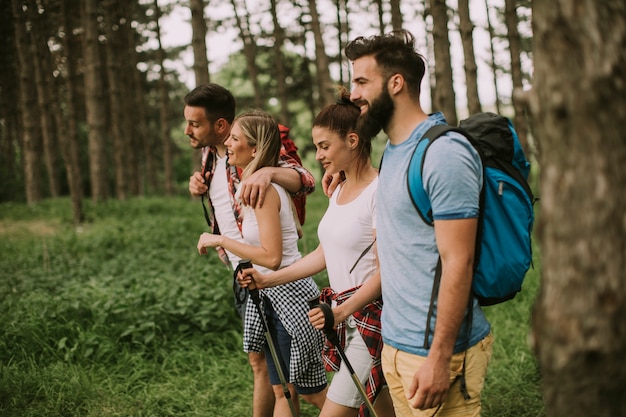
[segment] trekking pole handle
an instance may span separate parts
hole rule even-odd
[[[310,309],[318,308],[322,311],[325,320],[324,325],[324,332],[334,332],[334,315],[331,306],[328,304],[320,301],[318,296],[311,298],[307,301]]]
[[[239,266],[238,270],[242,271],[245,269],[253,268],[253,266],[252,262],[248,259],[241,259],[238,264]],[[247,287],[249,291],[258,291],[253,278],[250,283]]]
[[[319,298],[319,296],[315,296],[307,300],[307,303],[309,307],[309,309],[312,309],[318,307],[320,303]]]

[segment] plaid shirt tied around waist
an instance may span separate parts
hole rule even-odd
[[[379,298],[368,304],[361,310],[352,314],[356,324],[356,328],[362,337],[373,361],[371,372],[364,388],[369,399],[373,403],[385,383],[381,362],[381,353],[383,345],[381,331],[381,322],[382,298]],[[338,372],[341,360],[337,347],[333,345],[326,338],[322,354],[325,366],[327,371]],[[321,289],[320,301],[331,305],[334,300],[338,306],[352,296],[360,286],[338,293],[328,287]],[[345,346],[345,321],[337,324],[338,340],[343,350]],[[370,414],[364,402],[359,409],[358,417],[368,417]]]

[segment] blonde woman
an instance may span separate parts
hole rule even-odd
[[[280,364],[274,363],[265,340],[261,319],[252,301],[247,303],[244,326],[244,352],[265,350],[271,382],[276,399],[274,416],[292,416],[276,370],[276,366],[283,366],[283,372],[287,378],[292,399],[299,394],[303,399],[321,409],[325,400],[327,381],[321,358],[323,335],[309,323],[307,300],[319,294],[319,290],[311,277],[302,280],[268,289],[260,290],[262,308],[275,336],[275,342]],[[242,228],[245,244],[221,235],[203,233],[199,238],[198,249],[201,254],[207,253],[207,247],[220,246],[242,258],[250,259],[257,269],[266,273],[288,266],[301,258],[297,245],[298,234],[289,196],[285,189],[273,182],[268,189],[262,207],[244,206]],[[229,137],[225,142],[229,164],[243,169],[242,180],[261,168],[277,166],[281,145],[278,123],[270,114],[259,111],[250,111],[242,114],[235,119]]]

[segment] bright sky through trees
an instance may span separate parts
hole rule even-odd
[[[162,18],[162,38],[165,47],[189,45],[188,50],[183,53],[181,61],[167,63],[180,71],[184,83],[190,88],[194,87],[195,81],[192,69],[193,57],[191,46],[191,27],[190,23],[191,13],[189,8],[184,6],[176,6],[170,14]],[[487,30],[485,0],[470,0],[471,18],[476,27],[474,31],[474,47],[477,58],[479,90],[480,98],[487,109],[494,101],[493,75],[486,61],[489,56],[489,40]],[[242,47],[235,29],[221,29],[217,31],[208,28],[207,45],[211,73],[215,72],[228,61],[228,56]],[[458,31],[452,29],[450,36],[455,88],[459,109],[465,108],[465,91],[463,65],[463,52]],[[361,35],[367,36],[377,33],[377,29],[371,25],[363,25],[364,22],[375,22],[375,16],[355,13],[350,16],[351,38]],[[204,9],[212,21],[233,16],[232,7],[228,2],[212,3]],[[412,19],[413,23],[407,22],[404,27],[411,31],[418,40],[421,54],[426,55],[426,43],[419,40],[424,38],[426,32],[420,19]],[[318,5],[323,23],[330,26],[335,24],[336,15],[334,1],[325,8],[325,3],[332,0],[319,0]],[[511,96],[511,82],[509,74],[499,76],[498,84],[501,94]],[[336,53],[337,41],[331,37],[336,35],[333,30],[326,42],[327,53]],[[498,58],[501,65],[508,66],[509,58],[507,49],[501,48]],[[427,85],[424,86],[423,106],[430,107],[429,89]],[[489,0],[490,7],[503,7],[503,0]],[[256,0],[247,0],[251,13],[260,3]],[[369,29],[361,32],[354,29],[359,26],[368,26]],[[449,7],[456,9],[456,0],[447,2]],[[492,9],[492,25],[498,25],[497,20]],[[338,78],[338,68],[331,68],[331,73]],[[172,0],[159,0],[162,6]],[[455,29],[455,23],[450,22],[450,27]],[[428,77],[424,77],[424,82],[428,84]],[[519,30],[524,33],[523,27]],[[313,50],[312,45],[309,50]]]

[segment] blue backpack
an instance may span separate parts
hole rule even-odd
[[[482,306],[497,304],[513,298],[521,289],[523,280],[532,262],[531,234],[534,221],[533,206],[535,199],[527,181],[530,167],[510,119],[491,113],[478,113],[460,122],[459,128],[443,125],[436,125],[429,129],[418,143],[409,166],[407,182],[411,198],[422,219],[428,224],[433,225],[431,205],[423,187],[422,170],[424,158],[429,146],[439,137],[450,130],[464,135],[479,153],[483,166],[483,186],[480,197],[480,207],[472,290]],[[435,277],[437,287],[440,276]]]

